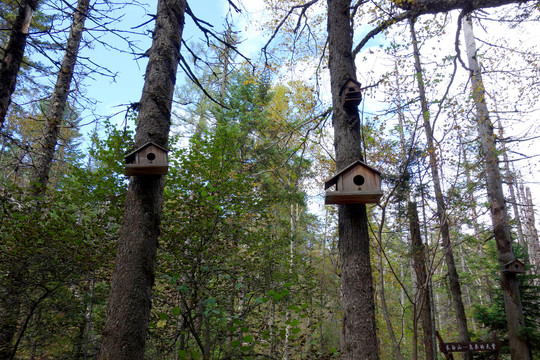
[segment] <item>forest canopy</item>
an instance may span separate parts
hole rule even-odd
[[[492,349],[453,353],[456,358],[528,360],[538,357],[540,311],[538,214],[539,126],[539,2],[533,1],[491,0],[353,1],[347,0],[185,1],[8,0],[0,3],[0,359],[450,359],[443,343],[467,345],[494,344]]]

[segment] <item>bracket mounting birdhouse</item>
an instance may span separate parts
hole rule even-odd
[[[360,103],[362,99],[361,90],[361,84],[357,81],[351,78],[349,78],[341,88],[340,91],[340,96],[342,100],[343,106],[346,108],[352,108],[357,107]]]
[[[502,272],[511,273],[522,274],[526,272],[525,269],[525,265],[521,261],[516,259],[504,265]]]
[[[129,153],[125,158],[125,173],[127,176],[142,175],[163,175],[167,173],[168,169],[168,161],[167,154],[168,150],[152,142],[147,142],[147,143]]]
[[[380,172],[359,160],[354,162],[341,171],[325,183],[325,188],[326,192],[325,199],[325,204],[342,204],[365,203],[378,203],[383,194],[381,189]],[[335,191],[328,190],[331,186],[335,186]]]

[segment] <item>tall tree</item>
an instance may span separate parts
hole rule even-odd
[[[420,58],[420,52],[416,32],[414,28],[415,19],[411,19],[410,24],[416,76],[418,84],[422,115],[424,128],[427,141],[429,160],[436,203],[436,214],[439,221],[444,251],[453,303],[460,342],[470,342],[469,334],[459,278],[455,261],[450,234],[448,215],[446,209],[446,205],[443,197],[437,152],[432,125],[430,121],[430,113],[424,84],[424,80]],[[463,354],[465,360],[471,360],[471,353],[467,352]]]
[[[38,0],[22,0],[19,7],[18,14],[12,28],[11,33],[0,67],[0,129],[1,131],[11,101],[11,97],[15,89],[17,76],[23,57],[27,39],[33,14],[38,5]]]
[[[48,110],[46,117],[46,124],[44,140],[40,144],[40,149],[38,152],[38,160],[34,167],[34,178],[31,182],[32,192],[35,195],[42,196],[48,181],[53,156],[55,150],[61,122],[64,117],[67,99],[84,26],[84,22],[89,8],[89,0],[80,0],[74,13],[69,37],[67,43],[66,50],[63,62],[57,78],[57,82],[49,103]],[[19,303],[20,299],[14,299],[8,303],[8,308],[1,314],[14,313],[10,316],[14,319],[18,318],[19,306],[15,305]],[[17,278],[21,279],[25,277],[25,268],[19,268],[20,273],[13,272],[10,274],[11,280],[15,284]],[[7,338],[2,343],[9,344],[12,340]],[[8,298],[13,296],[13,293],[8,297],[3,297],[2,303]],[[29,29],[25,29],[26,35]],[[5,329],[9,327],[1,327]]]
[[[501,152],[503,157],[505,168],[505,180],[510,191],[510,201],[512,206],[513,212],[513,217],[516,224],[516,228],[518,236],[519,243],[522,247],[527,248],[527,246],[523,232],[523,228],[521,219],[521,215],[518,209],[518,203],[516,194],[516,190],[517,186],[516,177],[512,174],[512,170],[510,166],[510,160],[508,155],[508,151],[505,143],[503,125],[500,117],[497,112],[497,124],[499,128],[498,135],[501,141]],[[497,111],[497,108],[494,109]]]
[[[49,102],[46,113],[44,134],[37,152],[37,157],[34,163],[33,180],[31,181],[32,195],[42,197],[49,179],[49,175],[57,143],[61,125],[64,118],[68,97],[82,37],[86,18],[89,10],[90,0],[79,0],[76,8],[73,14],[73,18],[63,60],[57,76],[57,81]]]
[[[57,78],[57,82],[50,101],[46,118],[46,126],[44,139],[41,143],[38,159],[35,165],[34,179],[31,183],[33,195],[42,196],[47,184],[61,123],[65,112],[67,99],[84,26],[84,22],[89,8],[89,0],[80,0],[74,14],[63,62]],[[13,82],[7,101],[3,98],[0,103],[5,105],[0,105],[0,117],[4,120],[14,88],[16,77],[10,76],[9,71],[18,71],[21,62],[33,12],[37,5],[37,1],[31,2],[23,2],[15,23],[2,66],[1,76],[6,80],[0,86],[4,86]],[[14,354],[15,350],[11,350],[11,344],[15,331],[21,303],[18,292],[13,288],[1,286],[0,293],[7,292],[0,302],[0,318],[2,324],[0,332],[0,359],[3,352],[10,352]],[[17,286],[18,280],[25,278],[25,269],[23,265],[18,270],[9,272],[7,283],[13,286]],[[1,89],[0,93],[7,95],[6,89]],[[21,18],[21,12],[25,14]]]
[[[525,242],[527,246],[530,263],[536,265],[535,273],[540,272],[540,248],[538,232],[536,227],[534,203],[533,204],[530,188],[526,186],[523,190],[523,184],[520,188],[521,198],[520,203],[523,204],[523,214],[525,229],[524,237],[526,238]]]
[[[418,298],[420,317],[422,322],[423,332],[423,339],[425,351],[425,359],[430,360],[435,359],[435,355],[432,341],[434,331],[431,319],[431,302],[429,294],[429,281],[425,261],[426,256],[425,251],[425,247],[422,241],[420,231],[420,225],[418,215],[417,204],[414,202],[408,202],[408,215],[410,223],[410,234],[411,238],[412,254],[418,289]]]
[[[378,359],[378,341],[376,331],[372,273],[370,261],[370,248],[366,204],[346,204],[338,205],[339,223],[339,248],[341,264],[342,298],[343,318],[341,352],[343,359]],[[337,171],[343,169],[351,163],[362,158],[359,114],[357,107],[345,108],[341,98],[341,87],[350,79],[356,79],[356,69],[352,52],[353,28],[350,0],[328,0],[328,15],[327,19],[329,62],[333,111],[334,140]]]
[[[532,358],[529,340],[519,335],[525,324],[517,274],[503,271],[505,265],[515,259],[513,251],[511,234],[502,185],[502,180],[494,131],[486,100],[486,91],[484,87],[481,68],[477,58],[477,50],[473,32],[471,15],[467,15],[462,21],[471,81],[471,90],[476,112],[475,119],[477,123],[482,155],[487,177],[487,189],[494,235],[497,247],[499,264],[501,269],[501,283],[505,306],[512,360],[528,360]]]
[[[123,224],[120,230],[116,262],[114,270],[101,351],[99,358],[104,359],[143,359],[151,304],[152,287],[154,282],[154,268],[159,230],[164,184],[164,176],[160,175],[131,176],[125,204]],[[150,141],[167,148],[170,125],[171,109],[184,24],[184,16],[187,5],[186,0],[158,0],[155,28],[147,66],[143,91],[140,103],[135,145],[140,146]]]

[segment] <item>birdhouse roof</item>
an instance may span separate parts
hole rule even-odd
[[[166,152],[170,151],[169,150],[161,146],[156,144],[151,141],[148,141],[148,142],[138,148],[134,150],[133,150],[124,157],[127,158],[138,152],[147,147],[150,145],[156,146],[158,148]]]
[[[515,263],[519,263],[522,266],[524,266],[524,263],[517,259],[514,260],[509,262],[505,264],[505,267],[507,267]]]
[[[349,78],[342,86],[339,94],[341,95],[344,89],[348,86],[349,82],[353,82],[354,84],[360,88],[361,87],[361,83],[351,78]]]
[[[358,166],[366,168],[369,171],[375,173],[380,176],[381,172],[371,167],[363,162],[359,160],[357,160],[349,165],[343,169],[333,177],[327,181],[325,183],[325,190],[332,186],[336,184],[338,178],[344,173],[348,171],[352,168]]]

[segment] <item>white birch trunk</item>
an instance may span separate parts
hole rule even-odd
[[[513,273],[502,271],[505,264],[514,260],[511,237],[505,201],[502,186],[502,182],[493,127],[489,117],[489,113],[485,97],[485,90],[482,78],[482,71],[477,59],[476,43],[474,38],[471,17],[467,16],[462,22],[463,26],[469,68],[471,74],[472,92],[476,110],[476,118],[484,163],[486,168],[487,188],[495,239],[497,247],[499,262],[501,269],[501,280],[505,306],[508,331],[512,360],[531,360],[532,355],[529,342],[519,335],[525,324],[517,275]]]

